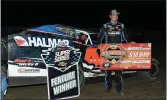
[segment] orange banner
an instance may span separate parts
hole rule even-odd
[[[137,43],[133,44],[102,44],[97,48],[88,48],[86,53],[85,60],[90,64],[94,64],[96,68],[97,67],[100,67],[101,70],[134,70],[147,69],[151,69],[151,43]],[[97,53],[98,49],[100,52],[100,54]],[[91,55],[91,59],[90,57]]]

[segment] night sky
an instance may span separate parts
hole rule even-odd
[[[165,30],[166,26],[165,27],[166,21],[166,5],[165,1],[128,1],[121,1],[117,2],[109,1],[106,2],[102,1],[90,1],[80,2],[82,1],[76,2],[77,1],[73,2],[72,1],[68,2],[66,1],[60,2],[54,1],[56,2],[43,2],[45,1],[37,2],[25,2],[27,1],[21,2],[22,1],[16,2],[11,2],[7,1],[9,2],[2,2],[2,27],[5,26],[15,26],[34,27],[39,26],[47,24],[61,24],[68,25],[81,28],[99,28],[105,23],[109,21],[109,14],[111,10],[112,9],[116,9],[121,13],[119,17],[119,21],[125,24],[125,27],[130,28],[152,29]]]

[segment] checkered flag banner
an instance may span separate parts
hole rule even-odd
[[[43,50],[44,53],[42,54],[41,55],[47,67],[52,67],[57,68],[63,70],[64,70],[69,66],[75,65],[79,62],[81,54],[81,52],[79,52],[79,49],[76,49],[72,47],[68,46],[67,47],[64,43],[60,42],[60,44],[53,48],[49,48],[48,50]]]

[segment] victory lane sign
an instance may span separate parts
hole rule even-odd
[[[44,54],[41,54],[42,58],[44,61],[46,65],[48,73],[47,77],[48,93],[48,99],[52,100],[55,99],[65,99],[77,97],[80,95],[80,91],[79,76],[79,71],[78,64],[81,54],[82,53],[78,52],[78,49],[74,49],[73,47],[69,47],[66,43],[62,41],[57,46],[53,48],[49,48],[48,50],[43,50]]]

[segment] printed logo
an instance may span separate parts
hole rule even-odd
[[[34,62],[33,60],[29,59],[25,59],[21,58],[23,59],[15,59],[13,62],[19,65],[19,67],[33,67],[34,65],[34,67],[39,65],[39,62]]]
[[[16,71],[19,73],[40,73],[40,69],[31,69],[21,68]]]
[[[76,51],[79,51],[79,49],[73,49],[75,48],[68,46],[65,42],[61,41],[63,42],[60,42],[57,46],[53,48],[49,48],[48,50],[43,50],[44,53],[46,53],[41,55],[46,65],[46,66],[51,67],[53,67],[63,72],[70,68],[71,66],[76,65],[77,62],[79,61],[81,53]]]
[[[19,36],[15,36],[14,39],[17,45],[20,46],[29,46],[28,43],[23,37]]]
[[[112,64],[115,64],[120,62],[123,57],[126,56],[126,52],[118,45],[109,45],[109,47],[108,45],[104,51],[101,51],[101,58],[105,59],[107,63],[108,62]]]
[[[109,35],[120,35],[122,33],[118,32],[108,32]]]
[[[51,47],[49,48],[54,47],[57,45],[62,41],[66,43],[68,45],[69,45],[69,41],[65,39],[61,39],[47,38],[33,37],[27,37],[27,40],[24,38],[20,36],[14,36],[14,39],[17,45],[18,46],[22,46],[27,47],[31,46],[38,47]]]

